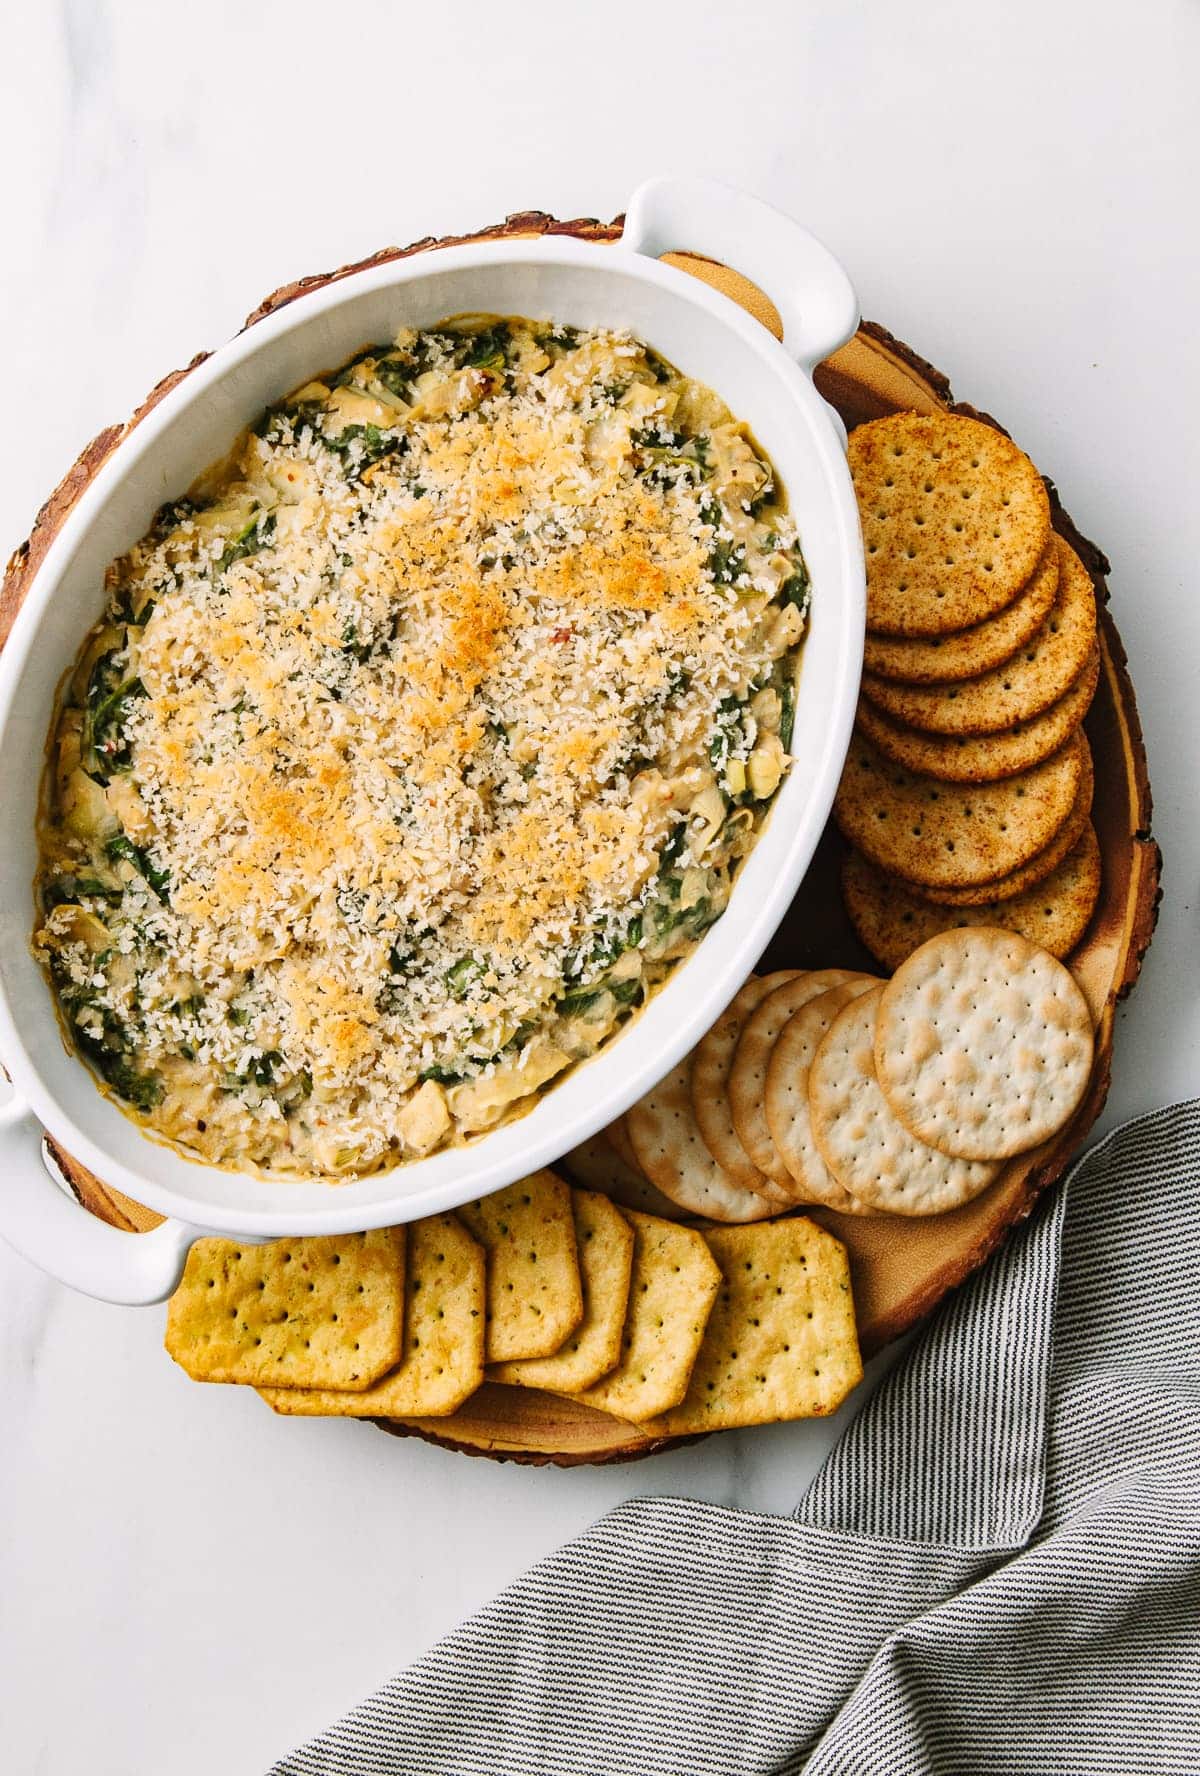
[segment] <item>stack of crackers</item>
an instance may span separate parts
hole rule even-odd
[[[967,1204],[995,1179],[1003,1161],[1047,1138],[1072,1115],[1091,1075],[1092,1022],[1083,994],[1067,968],[1047,951],[1006,928],[966,926],[939,933],[911,955],[889,982],[841,967],[752,977],[699,1045],[602,1137],[613,1152],[587,1142],[566,1157],[573,1174],[616,1184],[632,1202],[653,1191],[667,1208],[730,1222],[752,1222],[802,1205],[819,1205],[850,1215],[936,1215]],[[983,1105],[1003,1105],[1003,1133],[990,1133],[978,1151],[961,1151],[954,1138],[933,1140],[911,1105],[913,1082],[942,1068],[947,1075],[946,1102],[968,1101],[956,1114],[971,1125]],[[933,983],[919,1017],[905,1009],[916,982],[931,968]],[[1004,1083],[984,1079],[989,1066]]]
[[[806,1177],[815,1195],[845,1213],[937,1214],[965,1205],[995,1180],[1004,1162],[1052,1137],[1073,1116],[1089,1084],[1093,1058],[1093,1030],[1087,1001],[1066,966],[1016,933],[994,927],[969,927],[940,933],[912,954],[887,984],[847,985],[807,1008],[813,1029],[797,1033],[792,1117],[810,1152]]]
[[[854,995],[880,983],[874,977],[841,967],[816,970],[784,970],[749,978],[711,1030],[683,1060],[622,1117],[605,1129],[599,1142],[585,1143],[566,1157],[573,1174],[598,1181],[617,1179],[626,1199],[727,1223],[747,1223],[771,1217],[805,1204],[839,1204],[841,1196],[815,1155],[805,1121],[804,1069],[830,1018]]]
[[[1100,853],[1091,821],[1092,757],[1081,726],[1098,684],[1100,662],[1093,581],[1073,549],[1053,531],[1047,489],[1032,462],[999,430],[966,416],[902,413],[860,426],[850,438],[849,458],[862,516],[868,587],[865,669],[856,729],[835,807],[836,820],[853,848],[843,870],[846,910],[863,942],[885,967],[894,968],[927,938],[954,925],[985,923],[1015,930],[1061,958],[1077,947],[1100,896]]]
[[[252,1246],[215,1238],[196,1242],[168,1312],[166,1349],[194,1379],[254,1386],[279,1414],[423,1420],[447,1418],[486,1380],[560,1394],[656,1433],[677,1435],[830,1413],[862,1376],[845,1248],[834,1237],[804,1217],[745,1227],[695,1228],[618,1205],[543,1170],[459,1211],[380,1231]]]

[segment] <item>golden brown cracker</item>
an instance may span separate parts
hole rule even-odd
[[[683,1400],[721,1279],[721,1272],[703,1236],[696,1230],[631,1211],[627,1214],[635,1232],[635,1247],[627,1313],[618,1366],[598,1384],[574,1396],[590,1406],[634,1422],[651,1419]]]
[[[1028,771],[995,783],[960,786],[908,771],[887,761],[860,731],[853,736],[834,806],[835,819],[847,838],[883,870],[929,888],[975,886],[998,880],[1028,862],[1052,840],[1073,809],[1085,768],[1086,744],[1078,732],[1060,752]]]
[[[1096,646],[1096,609],[1093,582],[1075,552],[1059,539],[1060,575],[1055,602],[1040,628],[1009,660],[969,680],[917,685],[902,684],[866,671],[861,682],[864,697],[896,722],[933,734],[976,735],[996,733],[1033,720],[1064,695],[1084,670]]]
[[[912,952],[938,933],[967,925],[986,924],[1014,930],[1060,959],[1070,954],[1083,938],[1097,904],[1102,880],[1099,843],[1089,822],[1077,844],[1044,880],[1008,900],[966,908],[947,908],[924,900],[897,878],[886,876],[858,852],[849,852],[842,867],[842,894],[848,915],[861,942],[889,970],[895,970]]]
[[[638,1168],[636,1156],[629,1138],[624,1116],[620,1116],[600,1132],[627,1167],[636,1172]]]
[[[693,1114],[690,1086],[691,1056],[686,1057],[626,1114],[626,1127],[641,1170],[678,1208],[722,1222],[741,1222],[764,1218],[773,1210],[763,1196],[734,1182],[717,1163],[702,1139]]]
[[[716,1162],[734,1182],[754,1191],[775,1206],[784,1206],[790,1199],[779,1185],[753,1163],[736,1133],[728,1095],[728,1081],[739,1039],[748,1017],[769,994],[796,977],[797,970],[784,970],[765,976],[751,976],[693,1052],[690,1083],[693,1111],[702,1138]]]
[[[790,1018],[780,1033],[770,1056],[764,1092],[764,1107],[773,1143],[797,1186],[797,1201],[818,1202],[847,1214],[866,1212],[830,1173],[813,1139],[808,1102],[808,1081],[811,1064],[819,1044],[842,1008],[877,983],[865,977],[848,981],[809,1001]]]
[[[471,1233],[484,1247],[488,1258],[486,1351],[488,1363],[547,1356],[557,1351],[582,1320],[583,1304],[569,1185],[549,1170],[540,1170],[487,1197],[463,1206],[457,1211]]]
[[[1048,877],[1074,848],[1089,825],[1093,798],[1094,774],[1090,749],[1081,729],[1075,739],[1082,744],[1083,771],[1079,787],[1066,820],[1045,846],[1026,862],[1005,875],[982,885],[921,885],[917,891],[935,904],[961,908],[1007,900],[1024,893]]]
[[[681,1213],[641,1172],[630,1167],[607,1140],[605,1131],[586,1140],[564,1154],[558,1163],[574,1184],[604,1194],[619,1205],[674,1219]]]
[[[755,1227],[711,1230],[705,1235],[721,1271],[721,1285],[683,1402],[656,1421],[653,1429],[673,1436],[831,1414],[861,1379],[862,1372],[846,1251],[839,1241],[807,1218],[796,1216]]]
[[[585,1312],[579,1326],[570,1334],[559,1351],[550,1357],[495,1364],[489,1370],[490,1379],[506,1383],[572,1394],[596,1383],[613,1369],[620,1359],[622,1334],[628,1304],[635,1240],[632,1226],[613,1202],[599,1193],[577,1189],[571,1192]]]
[[[775,988],[748,1017],[739,1036],[726,1088],[732,1120],[739,1139],[755,1165],[794,1201],[794,1181],[774,1147],[766,1120],[763,1097],[770,1053],[781,1029],[801,1006],[840,982],[853,977],[855,972],[838,968],[802,972]]]
[[[867,627],[883,635],[930,637],[973,626],[1014,602],[1033,574],[1050,538],[1050,511],[1047,493],[1034,464],[1003,432],[975,420],[959,415],[899,413],[860,426],[850,435],[848,455],[861,515],[867,570]]]
[[[895,1114],[880,1088],[875,1071],[875,1022],[883,986],[859,996],[839,1013],[817,1049],[809,1072],[809,1102],[813,1133],[822,1157],[839,1183],[865,1207],[882,1212],[911,1216],[938,1214],[970,1201],[992,1182],[1000,1168],[995,1163],[952,1158],[921,1142]]]
[[[978,625],[929,638],[884,636],[868,633],[865,641],[864,668],[882,677],[912,684],[941,683],[974,677],[1010,659],[1039,629],[1055,601],[1059,577],[1059,560],[1056,539],[1052,536],[1032,575],[1013,603]]]
[[[165,1340],[167,1352],[197,1381],[361,1390],[397,1363],[403,1350],[404,1232],[403,1227],[329,1237],[285,1239],[258,1246],[214,1237],[199,1240],[191,1247],[180,1284],[169,1304]]]
[[[260,1393],[278,1414],[303,1416],[402,1417],[412,1415],[442,1417],[450,1415],[475,1391],[484,1378],[486,1260],[483,1249],[451,1213],[426,1218],[409,1225],[407,1241],[404,1354],[400,1364],[360,1393],[308,1388],[260,1388]]]
[[[1060,699],[1036,717],[994,734],[974,736],[929,734],[895,721],[864,698],[860,701],[857,726],[884,757],[906,769],[947,781],[968,783],[994,781],[1028,770],[1060,749],[1085,719],[1099,682],[1100,658],[1098,646],[1094,646],[1081,674]]]

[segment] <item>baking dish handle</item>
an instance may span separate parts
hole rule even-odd
[[[629,202],[621,243],[630,250],[655,258],[668,251],[688,251],[717,259],[749,278],[774,302],[783,323],[783,346],[807,373],[854,335],[860,318],[856,294],[842,265],[812,234],[770,204],[721,183],[707,179],[659,177],[640,185]]]
[[[76,1290],[111,1303],[144,1306],[164,1300],[174,1292],[191,1246],[204,1230],[171,1219],[146,1234],[125,1233],[106,1224],[68,1196],[49,1174],[42,1127],[22,1100],[15,1095],[0,1108],[0,1136],[3,1140],[5,1167],[0,1189],[0,1237],[34,1265]]]

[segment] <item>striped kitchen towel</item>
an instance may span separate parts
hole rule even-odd
[[[765,1517],[678,1499],[630,1501],[539,1565],[412,1667],[310,1744],[280,1761],[273,1776],[725,1776],[804,1771],[810,1776],[1107,1772],[1114,1776],[1200,1771],[1200,1099],[1131,1122],[1094,1149],[998,1258],[947,1305],[849,1429],[792,1518]]]

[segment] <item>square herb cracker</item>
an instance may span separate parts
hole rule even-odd
[[[635,1240],[634,1229],[619,1209],[602,1194],[576,1189],[571,1194],[584,1303],[583,1319],[558,1352],[546,1358],[496,1364],[489,1371],[491,1380],[572,1394],[597,1382],[614,1368],[619,1360],[630,1287]]]
[[[654,1431],[680,1435],[823,1415],[835,1409],[862,1377],[846,1250],[838,1240],[806,1218],[795,1217],[767,1224],[707,1230],[704,1236],[721,1270],[722,1282],[684,1400],[654,1423]]]
[[[457,1213],[487,1252],[487,1361],[497,1362],[549,1356],[558,1351],[583,1318],[583,1299],[569,1186],[552,1172],[543,1169],[490,1196],[462,1207]]]
[[[191,1248],[180,1285],[169,1303],[165,1341],[167,1352],[197,1381],[362,1390],[398,1363],[403,1347],[405,1229],[394,1228],[329,1237],[287,1239],[257,1246],[218,1238],[199,1239]]]
[[[698,1231],[630,1210],[625,1212],[635,1231],[635,1248],[629,1301],[619,1365],[598,1384],[573,1395],[586,1404],[636,1423],[677,1406],[687,1392],[688,1382],[721,1281],[721,1271]]]
[[[399,1365],[362,1392],[300,1388],[263,1388],[258,1390],[276,1412],[284,1415],[390,1417],[408,1416],[443,1417],[453,1413],[479,1386],[484,1376],[485,1296],[486,1263],[483,1248],[450,1213],[415,1222],[408,1230],[404,1356]]]

